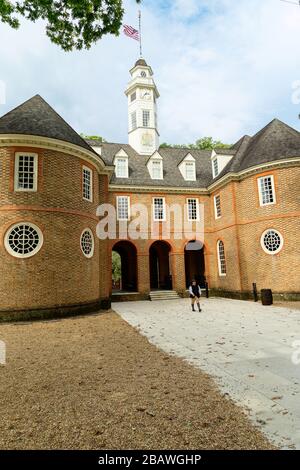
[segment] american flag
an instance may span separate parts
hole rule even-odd
[[[140,38],[139,31],[128,25],[123,25],[124,29],[124,34],[133,39],[137,41],[139,41]]]

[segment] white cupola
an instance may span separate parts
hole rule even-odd
[[[128,119],[129,127],[128,131],[129,137],[129,145],[133,147],[137,153],[144,155],[152,155],[159,147],[159,136],[157,122],[157,100],[160,96],[153,78],[153,73],[151,68],[141,57],[130,71],[132,79],[129,83],[125,93],[128,98]]]

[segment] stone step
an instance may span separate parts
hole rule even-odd
[[[175,300],[180,298],[177,292],[175,291],[170,290],[166,291],[154,291],[150,292],[150,299],[151,301],[168,300]]]

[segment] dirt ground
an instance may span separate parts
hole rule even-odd
[[[170,357],[153,346],[142,336],[114,313],[108,313],[55,321],[0,325],[0,340],[5,341],[7,348],[7,364],[0,366],[0,449],[271,449],[272,446],[231,401],[222,396],[208,376],[179,359]]]
[[[274,304],[274,306],[276,306],[293,309],[298,310],[300,310],[300,301],[295,301],[281,302],[275,301]]]

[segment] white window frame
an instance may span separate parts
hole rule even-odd
[[[120,221],[129,221],[130,219],[130,196],[117,196],[116,198],[116,202],[117,220]],[[119,215],[120,201],[123,200],[127,200],[127,218],[123,217],[120,217]]]
[[[18,192],[37,192],[38,186],[38,154],[34,153],[22,152],[16,152],[15,155],[14,181],[14,190]],[[33,184],[33,188],[25,188],[19,187],[19,167],[20,157],[23,157],[21,156],[29,157],[33,157],[34,159],[34,167]]]
[[[92,169],[88,167],[83,165],[82,168],[82,195],[83,199],[89,202],[93,202],[93,171]],[[85,195],[84,178],[84,171],[89,172],[90,176],[90,196],[88,199]]]
[[[272,256],[278,254],[282,249],[284,245],[284,239],[281,233],[277,230],[272,228],[269,228],[262,233],[260,241],[261,245],[262,248],[265,253]],[[280,240],[280,244],[279,248],[275,251],[272,252],[267,249],[264,243],[264,239],[266,234],[271,231],[272,231],[276,233],[279,236]]]
[[[219,174],[220,173],[219,170],[219,163],[218,158],[217,156],[212,159],[212,163],[213,177],[216,178]],[[216,163],[216,168],[215,166]]]
[[[146,109],[143,109],[142,112],[142,127],[144,128],[148,128],[150,127],[151,119],[151,114],[150,110]],[[146,112],[148,116],[147,125],[145,125],[145,116]]]
[[[221,198],[220,194],[218,194],[214,196],[214,204],[215,218],[216,220],[221,218],[222,217],[222,213]],[[217,198],[219,198],[220,212],[220,214],[218,214],[217,202]]]
[[[227,273],[227,267],[226,258],[225,245],[223,241],[222,240],[218,240],[217,243],[217,252],[218,264],[219,276],[222,277],[226,277]],[[225,268],[225,272],[226,273],[222,272],[222,265],[220,255],[220,245],[222,242],[224,253]]]
[[[125,155],[124,157],[120,156],[115,158],[115,174],[117,178],[128,178],[129,174],[128,169],[128,159]],[[125,172],[125,176],[123,175],[121,175],[117,172],[119,171],[118,164],[120,161],[121,160],[126,162],[125,164],[126,168]]]
[[[165,197],[164,197],[157,196],[152,198],[153,216],[153,221],[156,222],[165,222],[166,220],[166,206]],[[163,218],[156,218],[155,204],[155,200],[157,200],[159,199],[163,201]]]
[[[134,110],[131,114],[131,129],[132,131],[136,129],[137,129],[137,112],[135,111]]]
[[[196,169],[195,162],[193,161],[185,161],[184,164],[184,168],[185,180],[188,181],[195,181],[196,179]],[[189,178],[187,172],[187,167],[189,166],[193,168],[193,174],[191,178]]]
[[[151,162],[151,179],[156,180],[162,180],[163,178],[163,164],[162,160],[158,159],[152,159]],[[160,176],[158,177],[154,177],[154,172],[153,170],[154,164],[159,164],[160,168]]]
[[[43,245],[44,241],[43,233],[40,228],[36,225],[30,222],[25,221],[21,221],[16,223],[9,227],[9,228],[5,234],[4,241],[4,245],[7,252],[12,256],[16,258],[26,259],[34,256],[39,252]],[[25,225],[30,227],[36,231],[38,235],[39,239],[38,245],[36,247],[32,252],[24,254],[15,252],[11,247],[9,241],[9,237],[11,233],[16,227],[20,226],[21,225]]]
[[[274,176],[272,175],[267,175],[260,177],[257,179],[258,185],[259,198],[260,206],[262,207],[276,204],[276,196],[275,191]],[[273,199],[273,201],[271,202],[264,202],[263,199],[263,194],[261,185],[262,181],[263,181],[268,178],[270,178],[271,182],[271,188]]]
[[[93,257],[95,249],[95,242],[94,235],[91,229],[89,228],[85,228],[82,232],[80,238],[80,246],[82,253],[85,257],[89,259]],[[83,251],[82,244],[82,237],[85,232],[87,232],[91,235],[92,243],[92,249],[90,253],[88,254]]]
[[[197,198],[187,198],[186,204],[187,210],[187,218],[189,222],[195,222],[200,220],[199,200],[198,198]],[[189,204],[191,200],[196,202],[196,219],[194,219],[190,218]]]

